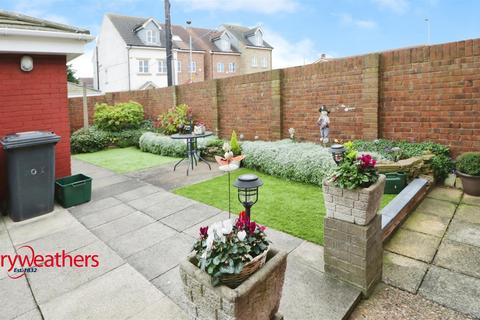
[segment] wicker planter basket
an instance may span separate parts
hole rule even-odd
[[[223,275],[220,279],[221,282],[231,288],[235,288],[238,286],[249,277],[264,265],[266,261],[267,255],[269,248],[267,248],[263,253],[257,256],[249,262],[245,264],[242,270],[239,274]]]

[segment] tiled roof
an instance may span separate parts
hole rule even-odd
[[[223,27],[227,30],[240,41],[246,45],[248,46],[255,47],[263,47],[273,49],[273,47],[265,41],[263,41],[263,45],[261,46],[256,45],[249,41],[248,36],[254,33],[258,28],[252,28],[252,29],[241,26],[224,24]]]
[[[68,92],[68,97],[79,97],[83,96],[83,85],[70,82],[69,81],[67,86]],[[86,87],[86,92],[87,96],[95,96],[102,95],[104,94],[100,91],[92,88]]]
[[[36,18],[21,14],[7,11],[0,9],[0,28],[22,29],[31,30],[47,31],[62,32],[77,33],[82,34],[91,34],[88,30],[72,26]]]
[[[193,38],[204,50],[208,50],[214,52],[225,52],[216,46],[212,39],[216,38],[222,34],[222,32],[213,29],[199,28],[188,28],[192,31]],[[230,52],[239,53],[238,49],[233,46]]]

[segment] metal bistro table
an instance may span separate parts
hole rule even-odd
[[[174,165],[174,172],[176,168],[183,160],[188,159],[189,162],[187,168],[187,177],[189,174],[190,166],[193,172],[194,163],[196,167],[200,160],[205,162],[208,166],[211,171],[211,165],[204,159],[200,155],[197,149],[197,138],[204,138],[212,135],[213,133],[209,131],[204,132],[206,133],[200,134],[175,134],[171,135],[172,139],[180,140],[182,139],[187,141],[187,147],[186,156],[179,161]]]

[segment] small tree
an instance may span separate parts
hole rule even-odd
[[[240,155],[241,153],[241,148],[239,144],[237,139],[237,135],[235,131],[232,131],[230,143],[232,153],[233,151],[234,156]]]
[[[75,75],[76,71],[73,69],[71,64],[68,64],[66,67],[67,77],[67,81],[70,82],[78,84],[79,82],[78,78]]]

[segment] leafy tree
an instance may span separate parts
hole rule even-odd
[[[71,64],[68,64],[66,67],[67,77],[67,81],[70,82],[78,84],[79,82],[78,78],[75,76],[76,70],[73,69]]]

